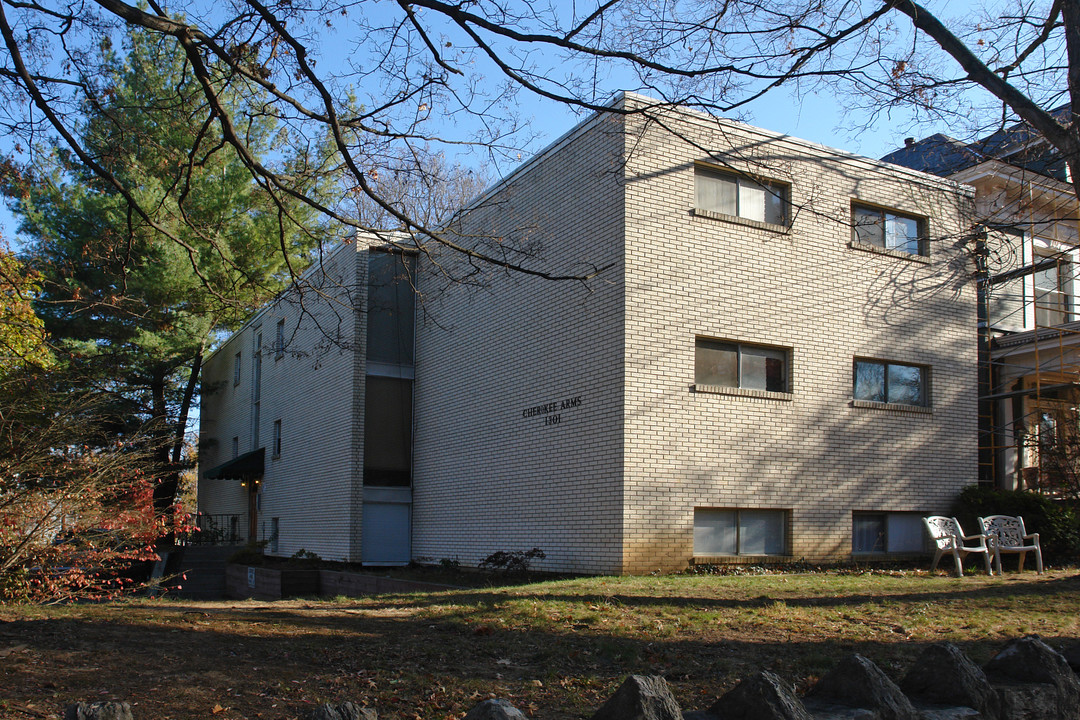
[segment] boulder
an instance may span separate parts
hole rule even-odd
[[[1064,657],[1036,636],[1028,636],[1012,642],[990,660],[983,668],[997,691],[1001,706],[1000,717],[1013,718],[1080,718],[1080,681]]]
[[[508,700],[497,698],[483,701],[471,709],[465,716],[465,720],[526,720],[526,716],[511,704]]]
[[[352,702],[346,702],[336,706],[329,703],[325,703],[315,708],[309,715],[309,720],[378,720],[377,710],[371,708],[361,707]]]
[[[998,698],[984,671],[951,643],[942,643],[929,646],[922,652],[900,684],[901,689],[911,698],[924,702],[950,706],[964,706],[975,709],[987,720],[998,718]]]
[[[743,680],[734,688],[722,696],[709,708],[708,713],[722,720],[811,720],[810,715],[789,685],[776,675],[767,671],[762,671]]]
[[[660,676],[631,675],[592,717],[592,720],[682,720],[682,713],[664,678]]]
[[[857,653],[845,658],[816,684],[809,694],[813,699],[847,706],[870,710],[876,720],[917,720],[919,714],[898,686],[889,679],[873,662]]]
[[[66,706],[64,720],[133,720],[130,705],[125,702],[110,702],[95,702],[91,703],[79,702]]]

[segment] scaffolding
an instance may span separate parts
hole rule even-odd
[[[1080,284],[1073,284],[1078,266],[1071,253],[1078,248],[1074,234],[1066,244],[1059,239],[1040,252],[1035,249],[1035,238],[1041,237],[1034,214],[1030,186],[1025,190],[1029,196],[1027,226],[1022,233],[1003,233],[990,226],[978,242],[979,354],[979,482],[1000,487],[1054,492],[1062,469],[1062,449],[1067,446],[1080,449],[1077,441],[1080,399],[1080,308],[1075,307],[1072,295]],[[999,263],[994,273],[988,260],[1007,243],[1015,243],[1018,236],[1023,244],[1013,263]],[[1010,314],[1014,315],[1012,324],[1021,326],[1019,330],[1002,330]],[[1014,297],[1002,303],[1001,292],[1008,296],[1011,287]],[[1001,314],[1002,305],[1009,309],[1005,316]]]

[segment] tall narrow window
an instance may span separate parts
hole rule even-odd
[[[367,364],[365,416],[364,484],[368,485],[406,487],[411,484],[412,412],[414,367],[415,261],[413,257],[395,253],[372,251],[368,265]]]
[[[283,356],[285,348],[285,319],[280,319],[277,323],[276,327],[275,346],[275,360],[279,359]]]
[[[273,457],[280,457],[282,453],[282,427],[281,420],[275,420],[273,426],[273,434],[272,453]]]
[[[232,459],[238,457],[239,453],[239,437],[232,437]]]
[[[1067,284],[1069,273],[1069,264],[1055,253],[1036,251],[1035,258],[1036,263],[1049,262],[1047,266],[1034,273],[1034,288],[1036,323],[1042,326],[1058,325],[1068,321],[1069,301],[1067,290]]]
[[[260,423],[261,377],[262,341],[263,337],[261,332],[256,332],[255,341],[253,350],[252,387],[252,407],[251,430],[251,447],[256,448],[260,447],[259,427]]]
[[[241,378],[242,356],[241,352],[237,352],[234,357],[234,369],[233,378],[234,386],[239,385]]]

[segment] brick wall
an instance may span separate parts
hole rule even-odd
[[[782,509],[789,512],[790,555],[811,560],[841,559],[850,555],[852,510],[944,512],[958,489],[976,480],[976,377],[975,294],[963,254],[956,246],[971,196],[941,180],[737,124],[687,114],[669,117],[665,128],[632,119],[628,128],[626,211],[626,379],[624,571],[684,568],[693,556],[694,508]],[[783,397],[753,397],[695,392],[695,336],[783,347],[791,352],[791,393]],[[705,161],[789,184],[794,218],[788,231],[694,214],[694,163]],[[857,356],[930,366],[930,413],[852,406],[853,358]],[[853,199],[929,218],[930,261],[850,248]]]
[[[204,471],[231,458],[231,437],[240,437],[240,454],[259,447],[266,447],[258,526],[260,539],[270,539],[272,517],[280,520],[276,555],[289,556],[302,548],[334,561],[359,559],[362,433],[363,381],[363,353],[356,340],[363,337],[364,317],[361,309],[366,292],[366,247],[349,244],[329,252],[298,284],[262,310],[208,359],[203,369],[203,401],[200,436],[200,468]],[[247,514],[247,493],[236,480],[201,480],[199,492],[200,508],[207,512]],[[252,376],[256,334],[262,331],[262,370],[258,437],[252,434]],[[244,356],[240,385],[233,385],[233,361],[238,349]],[[281,421],[281,457],[272,454],[274,421]],[[284,319],[284,347],[280,352],[275,348],[278,324]]]
[[[417,332],[413,557],[431,562],[446,558],[472,565],[493,552],[542,548],[548,559],[533,566],[553,571],[620,572],[623,297],[621,277],[622,200],[621,169],[622,134],[618,123],[606,118],[576,129],[541,156],[526,164],[468,214],[459,241],[549,273],[574,275],[606,267],[589,283],[550,280],[484,267],[478,275],[470,275],[471,266],[449,252],[426,258],[420,279],[423,298]],[[446,281],[448,274],[469,279],[465,284]],[[524,255],[506,249],[510,246],[531,248]]]

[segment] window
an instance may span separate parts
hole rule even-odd
[[[364,419],[364,458],[363,483],[369,486],[408,487],[411,483],[412,432],[415,320],[415,257],[398,253],[372,251],[368,261],[367,368]]]
[[[239,385],[241,378],[241,352],[237,352],[234,357],[234,369],[233,376],[234,386]]]
[[[412,380],[406,379],[369,375],[366,379],[365,408],[364,471],[364,484],[377,486],[408,487],[411,481],[412,419]]]
[[[862,401],[897,404],[915,406],[928,406],[928,369],[920,366],[872,360],[856,359],[854,363],[854,384],[853,399]]]
[[[275,360],[279,359],[283,356],[285,347],[285,319],[281,319],[277,322],[276,329],[275,344],[274,348],[275,352]]]
[[[272,456],[275,457],[280,457],[282,453],[282,437],[281,420],[275,420],[273,426],[273,433]]]
[[[733,555],[784,555],[787,551],[787,512],[782,510],[750,510],[696,508],[694,512],[694,556]]]
[[[852,520],[852,553],[916,553],[924,551],[924,532],[921,513],[854,512]]]
[[[780,225],[786,224],[788,216],[788,186],[768,181],[758,182],[743,176],[695,166],[695,208],[702,210],[762,222]]]
[[[889,250],[894,250],[915,255],[927,255],[925,220],[887,210],[856,204],[852,204],[853,241]]]
[[[279,539],[280,525],[278,516],[271,518],[271,534],[269,538],[269,551],[276,554],[279,550]]]
[[[238,457],[239,453],[239,437],[232,437],[232,458]]]
[[[1034,289],[1036,324],[1043,326],[1056,325],[1069,321],[1068,312],[1070,307],[1067,284],[1070,273],[1069,264],[1056,253],[1036,251],[1034,259],[1036,263],[1052,261],[1048,266],[1034,273]]]
[[[774,392],[788,392],[788,379],[789,351],[782,348],[727,342],[697,337],[695,352],[695,384],[734,388],[762,390]]]

